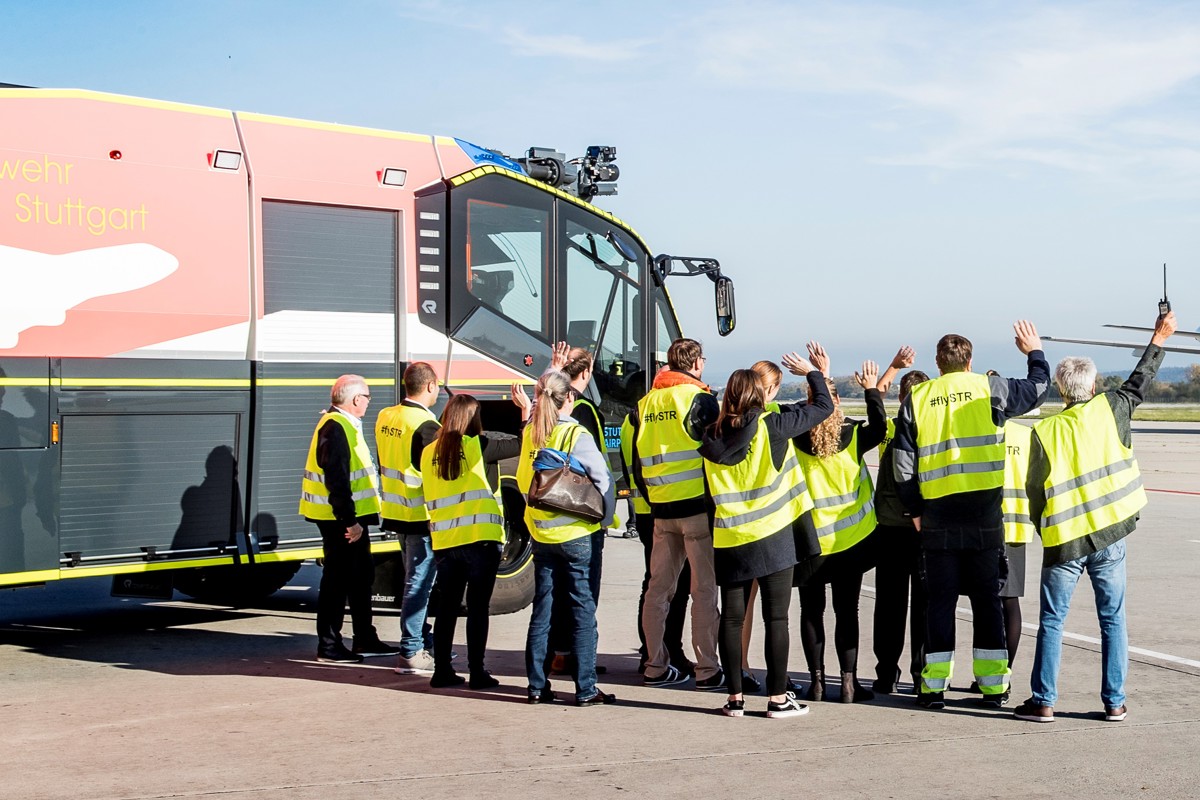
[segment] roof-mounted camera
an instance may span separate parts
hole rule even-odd
[[[616,195],[619,169],[615,164],[617,149],[613,146],[589,146],[584,156],[568,160],[564,154],[551,148],[531,147],[524,158],[515,159],[526,172],[529,177],[560,189],[589,202],[598,195]]]

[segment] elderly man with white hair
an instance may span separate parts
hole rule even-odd
[[[374,572],[367,529],[370,524],[378,525],[381,508],[378,474],[363,431],[363,422],[372,394],[363,376],[349,374],[338,377],[331,390],[331,406],[321,415],[312,438],[303,477],[299,513],[317,525],[323,544],[323,570],[319,590],[316,622],[318,637],[317,660],[338,663],[355,663],[369,656],[397,655],[398,648],[381,642],[372,623],[371,594]],[[345,646],[340,635],[348,602],[354,634],[353,651]]]
[[[1044,549],[1040,599],[1040,621],[1031,681],[1032,696],[1013,711],[1018,720],[1053,722],[1064,624],[1078,579],[1086,571],[1094,589],[1101,636],[1103,720],[1117,722],[1127,718],[1124,687],[1128,666],[1128,647],[1124,600],[1126,583],[1125,539],[1134,529],[1147,500],[1131,445],[1131,418],[1162,363],[1165,341],[1177,329],[1173,311],[1157,318],[1152,339],[1130,377],[1118,389],[1095,395],[1096,366],[1089,358],[1066,358],[1056,366],[1054,380],[1066,404],[1064,411],[1034,425],[1026,486],[1031,519],[1041,535]]]

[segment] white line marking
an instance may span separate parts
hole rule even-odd
[[[1154,659],[1195,668],[1200,668],[1200,661],[1189,659],[1132,646],[1128,646],[1128,652]],[[1062,634],[1063,638],[1081,641],[1096,645],[1101,645],[1101,639],[1093,637],[1064,631]],[[971,617],[972,613],[969,608],[957,607],[956,612]],[[1036,632],[1040,626],[1029,623],[1023,623],[1021,627]],[[876,588],[864,584],[862,588],[874,594]],[[1190,540],[1199,543],[1200,540]]]

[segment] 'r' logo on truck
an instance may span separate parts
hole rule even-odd
[[[437,302],[434,300],[426,300],[422,302],[421,309],[428,314],[437,314]]]

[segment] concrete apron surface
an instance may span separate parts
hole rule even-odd
[[[961,605],[954,685],[945,711],[920,710],[907,692],[863,704],[813,703],[804,717],[773,721],[765,717],[766,696],[747,696],[747,717],[729,720],[717,712],[726,695],[681,687],[645,689],[637,672],[635,614],[643,564],[638,540],[608,539],[599,615],[601,687],[619,695],[617,706],[574,708],[568,679],[554,680],[565,703],[526,705],[523,650],[529,611],[493,618],[487,664],[503,685],[494,691],[431,690],[426,677],[396,675],[391,657],[346,666],[316,663],[313,621],[319,568],[307,565],[288,588],[258,608],[233,610],[186,603],[112,599],[105,581],[76,581],[0,594],[0,789],[4,798],[340,798],[786,797],[1194,797],[1200,795],[1200,631],[1196,610],[1200,605],[1200,426],[1177,423],[1155,428],[1139,423],[1134,444],[1152,493],[1138,530],[1129,540],[1130,717],[1122,724],[1099,721],[1100,650],[1091,589],[1079,586],[1068,621],[1054,724],[1015,721],[1011,707],[1027,696],[1036,635],[1039,546],[1030,546],[1024,613],[1026,628],[1016,663],[1010,708],[985,709],[965,690],[970,678],[970,614]],[[868,573],[862,598],[860,669],[864,684],[874,678],[871,632],[874,574]],[[807,684],[793,601],[790,671]],[[398,639],[398,618],[384,615],[375,621],[386,640]],[[827,613],[827,667],[834,672],[833,614]],[[752,664],[763,678],[760,623],[752,647]],[[465,673],[464,621],[459,622],[459,669]]]

